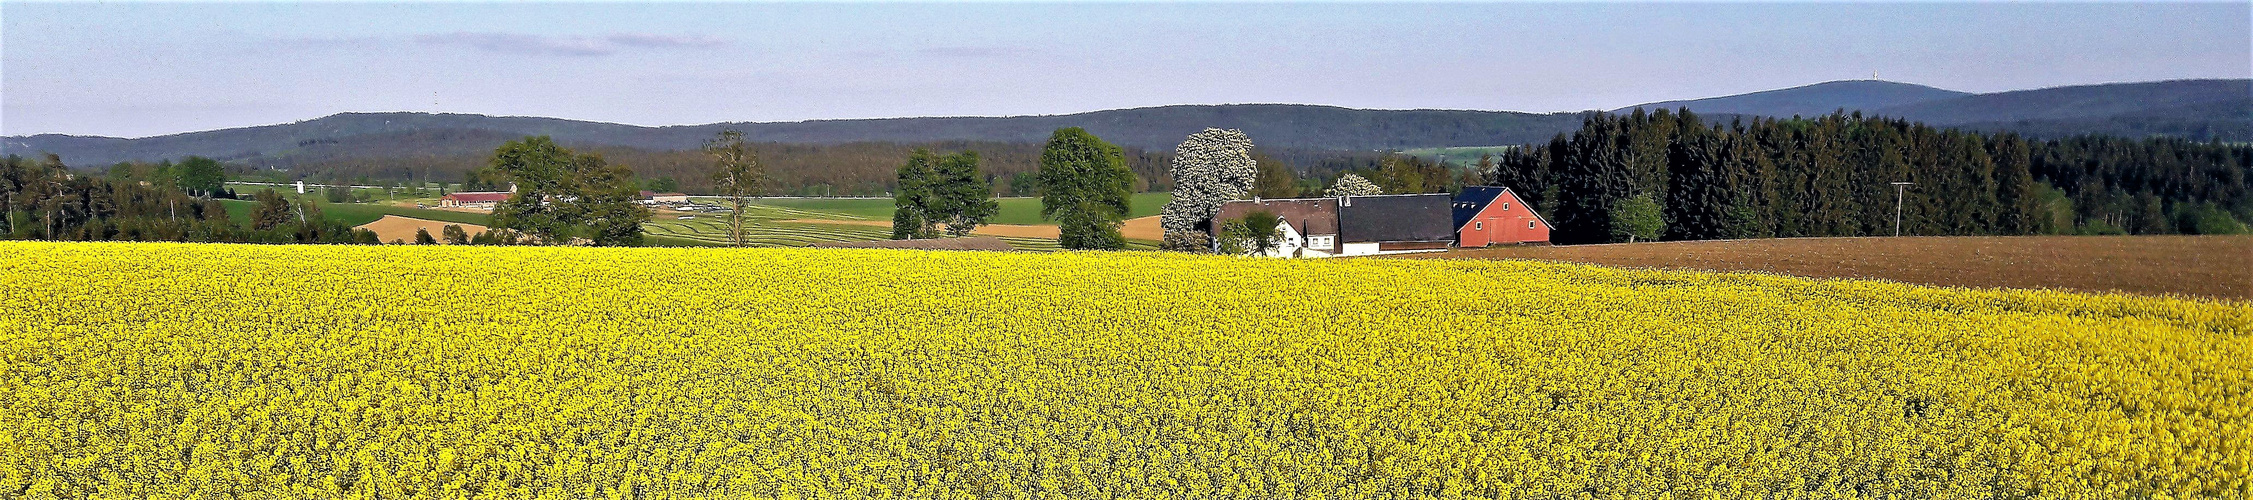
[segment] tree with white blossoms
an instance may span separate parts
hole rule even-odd
[[[1171,201],[1164,206],[1161,215],[1161,225],[1167,234],[1204,232],[1224,202],[1242,198],[1250,191],[1257,176],[1257,166],[1251,155],[1252,142],[1241,130],[1208,128],[1190,136],[1178,146],[1170,168],[1170,173],[1174,182]]]
[[[1382,194],[1382,189],[1367,179],[1352,173],[1347,173],[1340,177],[1327,192],[1328,196],[1336,197],[1343,196],[1370,196]]]

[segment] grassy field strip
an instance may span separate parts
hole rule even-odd
[[[758,205],[807,211],[830,218],[850,218],[856,220],[888,220],[893,210],[893,201],[888,198],[763,198],[755,201]],[[1037,225],[1051,223],[1040,217],[1040,199],[1036,197],[997,198],[998,212],[987,223]],[[1130,199],[1130,209],[1125,219],[1157,215],[1171,197],[1170,192],[1135,193]],[[692,200],[701,203],[717,203],[717,198],[693,197]]]
[[[781,220],[802,219],[850,221],[867,221],[873,218],[840,211],[759,204],[746,207],[746,231],[753,246],[770,247],[805,246],[812,243],[867,241],[891,239],[889,227],[864,225],[787,223]],[[730,243],[726,213],[661,214],[643,227],[660,244],[726,245]],[[314,199],[309,201],[319,206],[324,217],[357,226],[391,215],[452,223],[486,225],[492,223],[490,214],[358,203],[333,204]],[[1052,238],[1000,237],[1018,249],[1041,251],[1059,249],[1059,243]],[[220,200],[237,223],[246,223],[256,207],[256,202],[237,200]],[[1130,240],[1127,248],[1139,250],[1155,249],[1155,243]],[[869,204],[872,200],[860,199],[830,200],[791,200]],[[679,216],[690,216],[694,219],[680,220]],[[1031,199],[1036,209],[1038,199]]]
[[[746,217],[764,217],[780,219],[824,219],[847,220],[876,220],[872,218],[848,213],[830,211],[808,210],[772,205],[757,204],[746,207]],[[727,212],[718,212],[711,215],[718,217],[725,217]]]

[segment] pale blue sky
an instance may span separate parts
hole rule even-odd
[[[1449,108],[1545,112],[1596,109],[1871,77],[1977,92],[2125,81],[2253,76],[2253,5],[2232,3],[1948,3],[1140,4],[260,4],[26,3],[0,2],[0,135],[59,133],[132,137],[305,120],[345,111],[421,111],[543,116],[649,125],[913,116],[1054,114],[1168,104],[1299,103],[1371,108]]]

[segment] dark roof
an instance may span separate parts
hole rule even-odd
[[[1445,193],[1427,194],[1363,196],[1345,198],[1339,203],[1340,242],[1452,241],[1456,236],[1452,221],[1451,205],[1452,197]]]
[[[885,240],[850,242],[824,242],[811,244],[817,248],[873,248],[896,249],[1001,251],[1013,251],[1013,247],[1003,240],[988,236],[906,240]]]
[[[1239,218],[1255,210],[1265,210],[1275,214],[1303,235],[1325,235],[1338,234],[1337,198],[1298,198],[1293,199],[1236,200],[1223,203],[1214,220],[1223,221]],[[1220,225],[1214,224],[1213,230],[1216,235]]]
[[[1458,230],[1488,205],[1492,203],[1507,189],[1499,186],[1465,186],[1462,191],[1453,200],[1453,226]]]

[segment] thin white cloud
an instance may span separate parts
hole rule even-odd
[[[463,46],[486,51],[511,54],[532,55],[580,56],[600,56],[615,53],[614,48],[603,41],[581,37],[560,37],[505,33],[488,33],[456,32],[452,33],[417,36],[415,41],[426,44]]]
[[[290,37],[274,39],[271,43],[278,46],[305,49],[344,49],[364,47],[385,43],[386,39],[378,37],[364,36],[341,36],[337,37]]]
[[[601,37],[573,36],[550,36],[510,33],[476,32],[456,32],[418,36],[414,39],[422,44],[459,46],[506,54],[581,57],[607,56],[628,49],[706,49],[726,45],[726,41],[712,37],[629,33],[614,34]]]
[[[1030,49],[1015,47],[933,47],[916,50],[914,54],[924,57],[981,58],[1021,57],[1031,55],[1036,51]]]
[[[610,43],[623,46],[654,48],[713,48],[727,45],[726,41],[715,38],[695,35],[685,36],[623,33],[611,35],[605,39]]]

